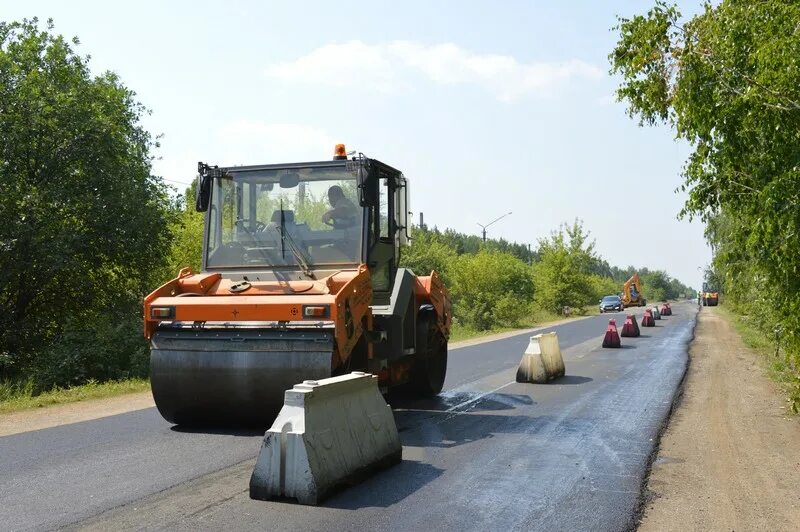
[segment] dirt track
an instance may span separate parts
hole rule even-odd
[[[779,388],[764,375],[763,365],[756,354],[747,349],[731,326],[712,308],[703,308],[690,351],[690,364],[682,398],[661,441],[660,450],[648,482],[648,496],[652,497],[646,508],[640,531],[727,530],[800,530],[800,420],[787,414]]]

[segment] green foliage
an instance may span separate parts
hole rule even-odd
[[[643,285],[643,291],[647,300],[654,303],[667,299],[674,295],[672,291],[673,286],[670,277],[663,271],[648,271],[640,274]]]
[[[800,355],[800,148],[800,6],[799,2],[724,0],[716,4],[707,3],[702,13],[684,22],[676,8],[660,2],[646,15],[619,21],[620,40],[611,55],[612,71],[623,77],[617,96],[629,104],[629,112],[649,124],[664,122],[673,127],[678,137],[689,141],[694,148],[685,167],[683,190],[688,190],[689,198],[681,214],[701,217],[706,223],[706,235],[715,253],[706,281],[726,295],[724,300],[741,313],[756,317],[766,335],[779,328],[792,362],[786,368],[796,374]]]
[[[146,377],[149,373],[149,348],[142,338],[142,329],[139,311],[130,316],[110,316],[98,315],[91,321],[67,321],[57,341],[43,349],[39,355],[32,375],[35,385],[34,393],[38,393],[59,387],[79,385],[94,379],[99,381],[118,380],[134,377]]]
[[[401,267],[408,268],[418,275],[428,275],[434,270],[440,275],[446,286],[450,286],[450,270],[455,264],[458,255],[455,249],[449,246],[438,232],[416,231],[410,245],[402,251],[400,263]]]
[[[175,277],[182,268],[190,266],[195,273],[201,270],[203,240],[204,236],[203,230],[204,222],[203,213],[196,212],[195,205],[195,197],[196,183],[187,189],[184,198],[179,202],[180,206],[177,215],[171,225],[170,231],[174,236],[168,259],[166,270],[162,276],[162,281],[166,281]]]
[[[605,296],[619,294],[621,290],[621,284],[609,277],[605,277],[595,274],[591,274],[589,278],[593,296],[591,302],[593,303],[601,299]]]
[[[51,22],[42,31],[36,19],[16,23],[0,23],[0,180],[3,192],[0,196],[0,343],[0,380],[41,376],[39,387],[137,371],[133,363],[145,342],[130,333],[141,326],[140,299],[153,285],[153,272],[161,272],[170,242],[170,233],[164,230],[171,220],[170,199],[162,182],[150,174],[151,150],[155,143],[139,123],[146,111],[135,99],[135,94],[123,85],[112,71],[92,76],[87,59],[75,54],[70,43],[52,32]],[[92,340],[98,337],[103,355],[90,355]]]
[[[490,249],[511,254],[515,256],[524,262],[529,263],[535,259],[535,253],[530,250],[530,246],[520,243],[507,241],[504,239],[488,239],[484,243],[481,236],[461,233],[451,229],[446,229],[442,231],[435,227],[433,229],[421,228],[417,228],[415,232],[415,239],[421,234],[426,235],[431,235],[436,241],[441,243],[452,249],[458,254],[474,254],[483,249]]]
[[[454,301],[454,312],[457,319],[468,326],[480,330],[484,330],[499,326],[516,326],[526,317],[530,315],[534,292],[533,281],[529,267],[514,256],[507,253],[488,250],[482,250],[473,255],[461,255],[450,270],[451,290]]]
[[[571,225],[564,224],[547,239],[540,240],[538,253],[540,261],[534,265],[537,294],[537,303],[547,310],[559,313],[564,307],[581,308],[591,301],[597,296],[593,282],[591,270],[597,259],[594,250],[594,242],[589,242],[589,233],[583,229],[582,224],[577,220]]]
[[[672,299],[691,293],[691,289],[663,272],[631,267],[625,270],[611,266],[594,252],[594,244],[579,220],[569,225],[565,224],[548,239],[540,241],[538,249],[530,254],[526,245],[514,244],[509,248],[526,253],[525,257],[534,261],[532,267],[516,253],[501,251],[503,244],[490,240],[484,243],[478,238],[448,230],[416,230],[411,246],[403,251],[400,264],[423,276],[434,270],[442,276],[454,300],[455,314],[461,325],[469,330],[481,331],[490,328],[509,327],[532,323],[533,318],[542,313],[551,318],[561,314],[563,307],[568,306],[580,312],[588,305],[593,305],[605,295],[620,293],[623,282],[637,271],[653,283],[655,296]],[[514,286],[525,288],[515,292]]]
[[[42,393],[36,393],[32,379],[27,381],[15,383],[0,383],[0,414],[22,410],[108,397],[139,392],[147,392],[151,387],[148,379],[132,378],[119,381],[110,381],[102,383],[94,380],[89,380],[84,384],[67,388],[57,387]]]

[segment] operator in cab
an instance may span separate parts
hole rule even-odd
[[[341,187],[337,185],[329,187],[328,194],[328,198],[331,208],[322,215],[322,222],[335,228],[346,228],[355,225],[357,221],[358,210],[351,200],[346,197]]]

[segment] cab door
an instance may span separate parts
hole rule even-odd
[[[372,278],[373,298],[373,305],[389,305],[393,282],[397,270],[396,257],[396,251],[395,188],[395,176],[384,171],[373,177],[377,179],[376,200],[370,212],[370,246],[367,264]]]

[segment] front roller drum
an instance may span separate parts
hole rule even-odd
[[[156,405],[162,416],[171,423],[197,426],[241,424],[264,426],[270,425],[283,405],[285,391],[306,380],[315,380],[330,377],[333,346],[333,331],[277,330],[166,330],[156,332],[151,340],[151,386]]]

